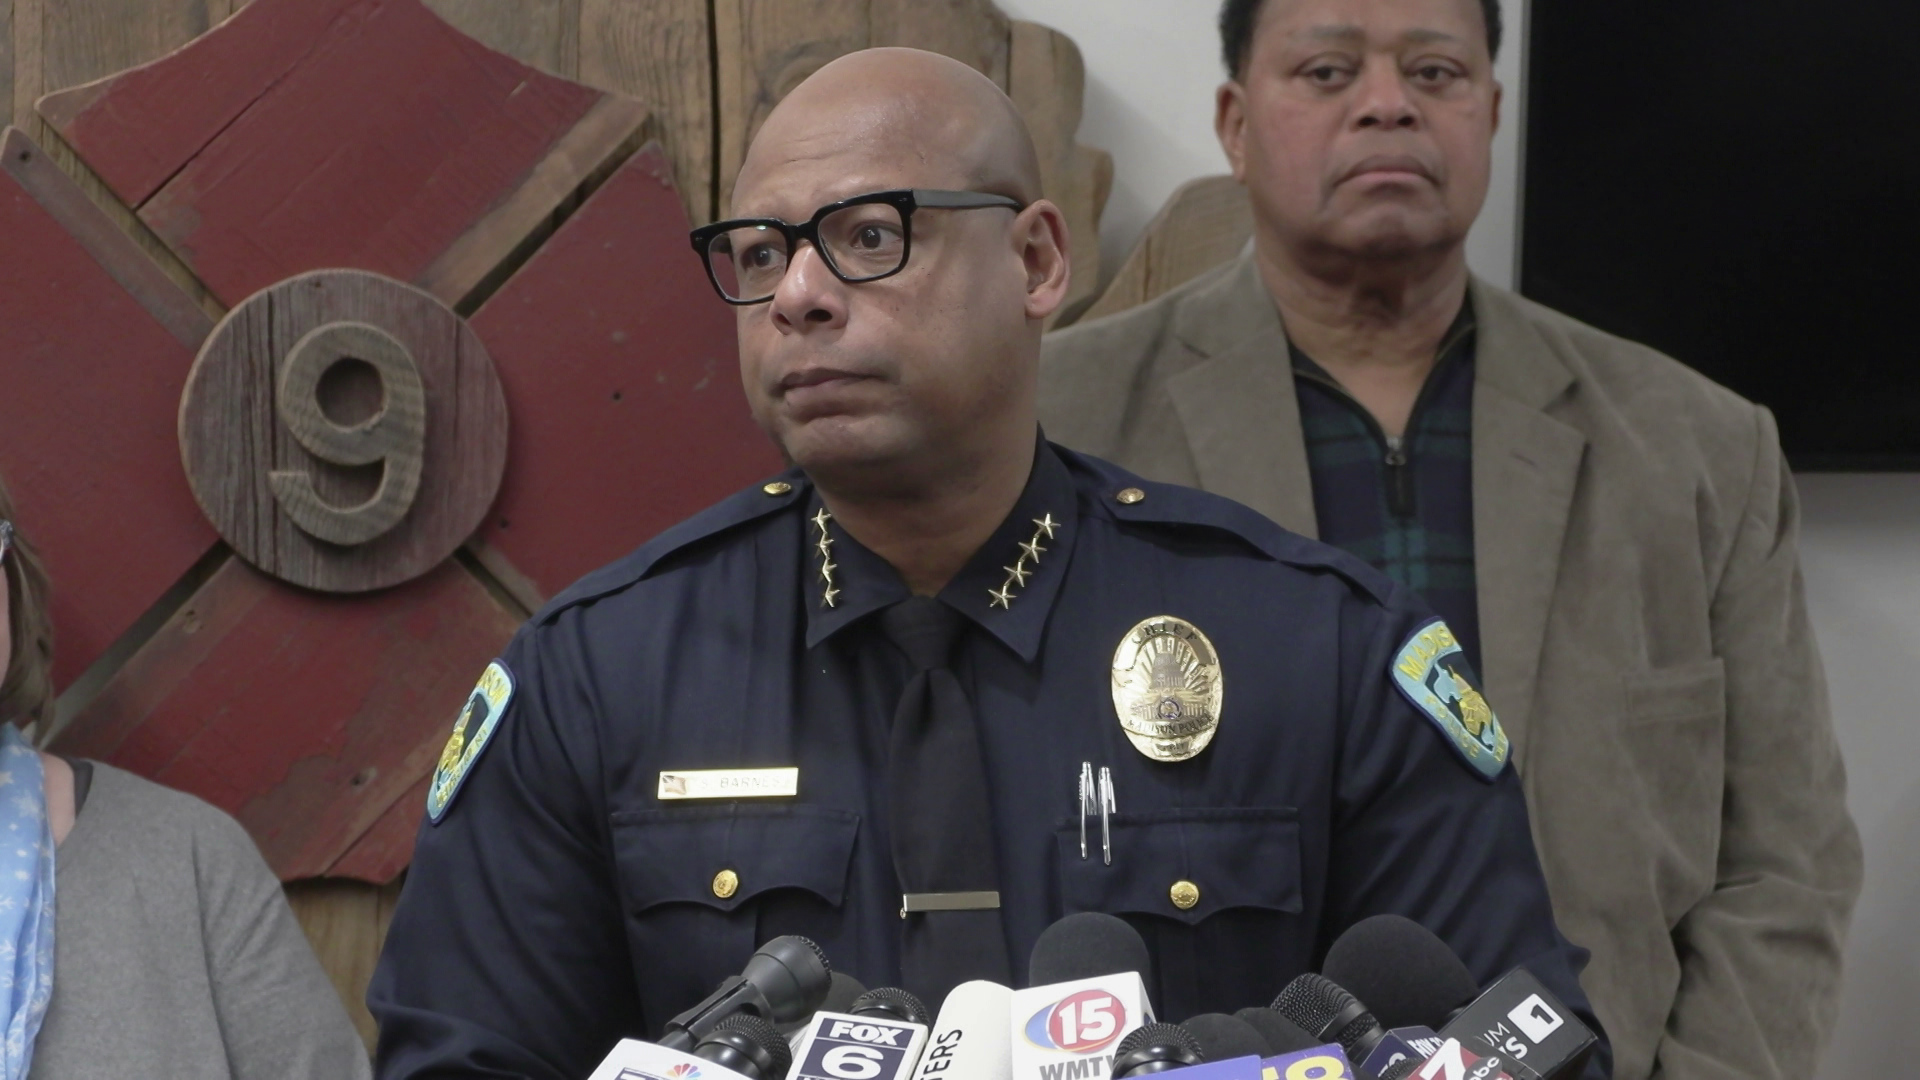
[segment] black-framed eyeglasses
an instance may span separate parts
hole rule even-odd
[[[14,528],[10,521],[0,518],[0,565],[4,565],[7,556],[12,548],[14,539]]]
[[[703,260],[714,289],[730,304],[751,305],[771,300],[801,240],[812,243],[834,276],[852,285],[897,275],[906,265],[911,249],[911,221],[915,210],[1007,208],[1020,212],[1026,205],[1011,197],[977,192],[933,189],[901,189],[864,194],[823,206],[806,223],[796,225],[777,218],[730,219],[692,230],[691,244]]]

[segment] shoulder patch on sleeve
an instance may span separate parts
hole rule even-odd
[[[496,660],[489,664],[461,711],[449,740],[442,752],[428,791],[427,812],[432,824],[439,824],[497,727],[512,698],[515,688],[513,677],[502,661]]]
[[[1402,695],[1437,725],[1448,743],[1484,781],[1497,779],[1507,762],[1511,743],[1488,703],[1473,683],[1478,680],[1458,642],[1443,620],[1434,619],[1415,631],[1396,654],[1389,673]]]

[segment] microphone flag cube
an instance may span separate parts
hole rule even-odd
[[[1337,1044],[1327,1044],[1265,1059],[1261,1064],[1260,1080],[1354,1080],[1352,1069],[1342,1047]]]
[[[1140,975],[1127,972],[1015,991],[1013,997],[1011,1045],[1011,1080],[1104,1080],[1109,1076],[1120,1039],[1154,1018]]]
[[[879,1018],[824,1012],[816,1014],[807,1027],[807,1036],[795,1053],[790,1080],[891,1080],[912,1075],[927,1041],[927,1028],[920,1025]]]

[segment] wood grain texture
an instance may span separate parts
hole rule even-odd
[[[961,60],[989,77],[1004,90],[1008,86],[1010,21],[990,0],[869,0],[869,39],[872,46],[898,46],[929,50]]]
[[[1073,277],[1062,313],[1071,312],[1098,291],[1100,278],[1099,221],[1112,185],[1111,155],[1078,145],[1077,135],[1082,115],[1085,79],[1084,64],[1077,47],[1068,36],[1036,23],[1014,22],[1011,28],[1011,49],[1008,93],[1027,121],[1039,155],[1044,192],[1064,211],[1072,242]]]
[[[59,736],[54,749],[114,764],[206,800],[235,816],[259,844],[270,865],[285,880],[335,874],[342,858],[394,811],[420,820],[424,796],[402,808],[432,771],[461,704],[487,662],[497,655],[519,623],[462,568],[451,561],[421,580],[370,596],[346,598],[290,588],[230,559],[113,678]]]
[[[368,1049],[373,1050],[378,1030],[365,1004],[365,994],[396,907],[403,884],[399,879],[379,886],[342,878],[289,882],[285,891],[290,905]]]
[[[1156,215],[1098,300],[1083,313],[1080,322],[1116,313],[1147,302],[1239,255],[1253,235],[1252,211],[1245,188],[1230,175],[1198,178],[1180,186]]]
[[[422,290],[365,272],[341,270],[301,274],[250,299],[222,321],[196,359],[179,408],[180,452],[197,502],[236,553],[271,575],[304,587],[330,592],[363,592],[412,580],[442,562],[475,532],[498,490],[507,455],[507,405],[493,364],[473,329]],[[425,391],[425,434],[419,487],[399,527],[353,547],[327,543],[298,526],[276,497],[274,473],[305,473],[328,504],[346,508],[373,498],[382,476],[325,462],[291,433],[275,398],[284,358],[309,332],[337,323],[364,323],[392,337],[412,357]]]
[[[15,0],[0,0],[0,126],[11,124],[13,116],[13,98],[15,70],[13,41],[14,37]]]
[[[213,545],[217,537],[193,505],[180,469],[173,431],[175,406],[191,364],[195,311],[189,301],[155,278],[138,249],[104,222],[97,210],[15,130],[0,145],[0,237],[5,237],[5,257],[0,259],[0,387],[0,470],[17,500],[19,523],[42,547],[55,582],[54,615],[60,639],[54,677],[62,689],[89,666]]]
[[[472,319],[495,361],[514,417],[514,445],[497,503],[478,536],[491,557],[502,556],[546,597],[698,510],[780,467],[778,456],[750,417],[739,380],[733,315],[712,291],[685,240],[686,223],[663,150],[651,145],[629,160]]]
[[[44,3],[41,53],[43,64],[43,89],[49,91],[83,84],[137,65],[181,47],[207,31],[216,20],[210,16],[206,0],[59,0]]]
[[[589,85],[642,101],[653,111],[654,129],[674,164],[677,184],[691,220],[701,224],[714,219],[714,110],[708,0],[581,0],[579,79]]]
[[[712,0],[717,67],[718,159],[718,216],[730,214],[732,186],[752,138],[773,108],[794,87],[832,60],[870,45],[868,4],[831,0]]]
[[[521,218],[549,213],[571,190],[540,167],[556,154],[583,178],[606,162],[575,159],[584,148],[562,143],[606,95],[532,69],[467,38],[413,0],[256,0],[219,29],[157,63],[44,100],[40,111],[227,305],[305,269],[327,266],[365,269],[414,281],[530,179],[542,205],[521,207]],[[487,230],[502,259],[524,238]]]
[[[580,0],[439,0],[425,0],[429,8],[453,27],[491,49],[546,72],[570,79],[577,74],[579,54]]]

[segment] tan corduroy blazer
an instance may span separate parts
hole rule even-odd
[[[1478,327],[1472,418],[1473,522],[1487,696],[1510,733],[1562,931],[1594,955],[1582,980],[1614,1045],[1617,1078],[1800,1078],[1811,1074],[1837,1010],[1843,937],[1862,878],[1861,846],[1844,802],[1844,775],[1798,569],[1796,496],[1770,414],[1668,358],[1476,280],[1470,290]],[[1155,479],[1193,485],[1242,501],[1298,533],[1315,534],[1314,503],[1282,322],[1248,255],[1143,306],[1048,337],[1041,375],[1041,417],[1049,437]]]

